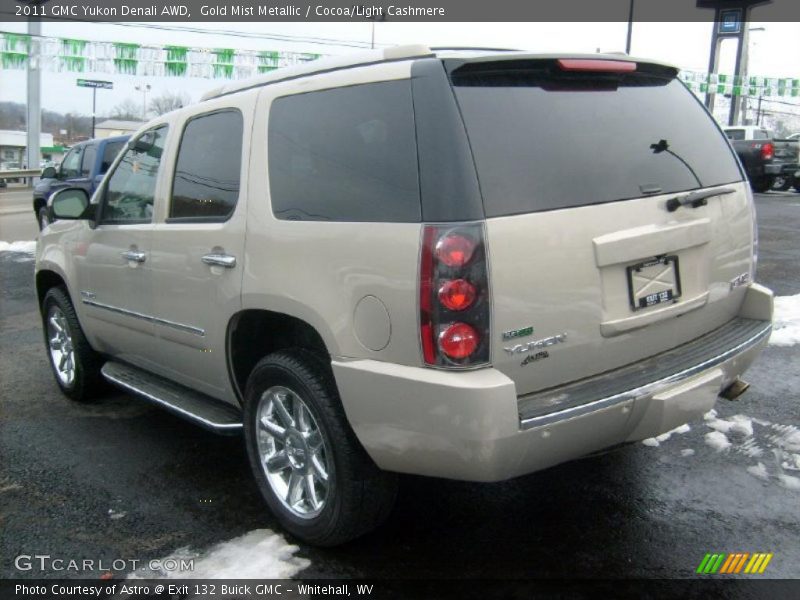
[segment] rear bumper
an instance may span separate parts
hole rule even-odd
[[[719,329],[681,347],[602,376],[519,398],[512,380],[494,369],[458,373],[396,365],[367,360],[333,362],[334,372],[347,416],[358,438],[378,466],[386,470],[474,481],[495,481],[516,477],[625,442],[654,436],[697,418],[712,407],[720,391],[745,371],[766,344],[771,330],[772,293],[759,285],[751,285],[738,317]]]

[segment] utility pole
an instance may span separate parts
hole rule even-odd
[[[39,168],[41,157],[41,76],[40,53],[41,22],[36,18],[31,18],[28,22],[27,31],[30,43],[27,67],[27,102],[26,125],[27,132],[26,151],[26,168],[31,169]]]

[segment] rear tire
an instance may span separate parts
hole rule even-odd
[[[751,180],[751,187],[754,192],[759,193],[764,193],[771,189],[773,182],[773,178],[768,176],[762,176],[755,179]]]
[[[776,177],[775,176],[771,189],[781,191],[785,191],[789,190],[792,185],[792,179],[793,178],[781,175]]]
[[[53,287],[46,294],[42,306],[44,338],[51,367],[57,383],[65,395],[76,401],[85,401],[95,398],[104,388],[104,382],[100,370],[104,362],[101,356],[91,348],[82,330],[73,306],[64,287]]]
[[[390,512],[396,496],[397,475],[379,470],[360,445],[348,423],[328,364],[316,355],[304,350],[294,349],[270,354],[256,365],[247,381],[244,410],[244,431],[248,455],[253,473],[260,491],[272,512],[285,529],[303,541],[317,546],[331,546],[343,543],[371,531],[383,522]]]

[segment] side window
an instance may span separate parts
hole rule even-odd
[[[108,180],[104,195],[104,204],[102,208],[101,223],[148,223],[152,218],[155,188],[167,130],[167,126],[144,132],[127,150]]]
[[[420,222],[421,213],[414,120],[410,84],[408,80],[366,84],[278,98],[272,104],[269,119],[268,145],[270,188],[273,212],[278,219],[292,220],[372,222]]]
[[[184,129],[178,153],[173,182],[169,219],[225,220],[233,213],[239,194],[243,128],[243,119],[239,110],[225,110],[195,117],[189,120]]]
[[[84,149],[80,177],[87,178],[91,176],[97,157],[97,144],[89,144]]]
[[[82,157],[84,146],[79,146],[72,149],[64,158],[61,165],[61,176],[66,179],[70,179],[79,177]]]
[[[122,141],[106,142],[103,152],[103,156],[99,174],[103,174],[107,172],[117,155],[118,155],[124,144]]]

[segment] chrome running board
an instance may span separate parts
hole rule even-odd
[[[175,414],[216,433],[223,434],[238,434],[243,427],[241,410],[236,407],[135,367],[116,362],[109,361],[102,367],[101,374],[111,383],[135,395],[153,403]]]

